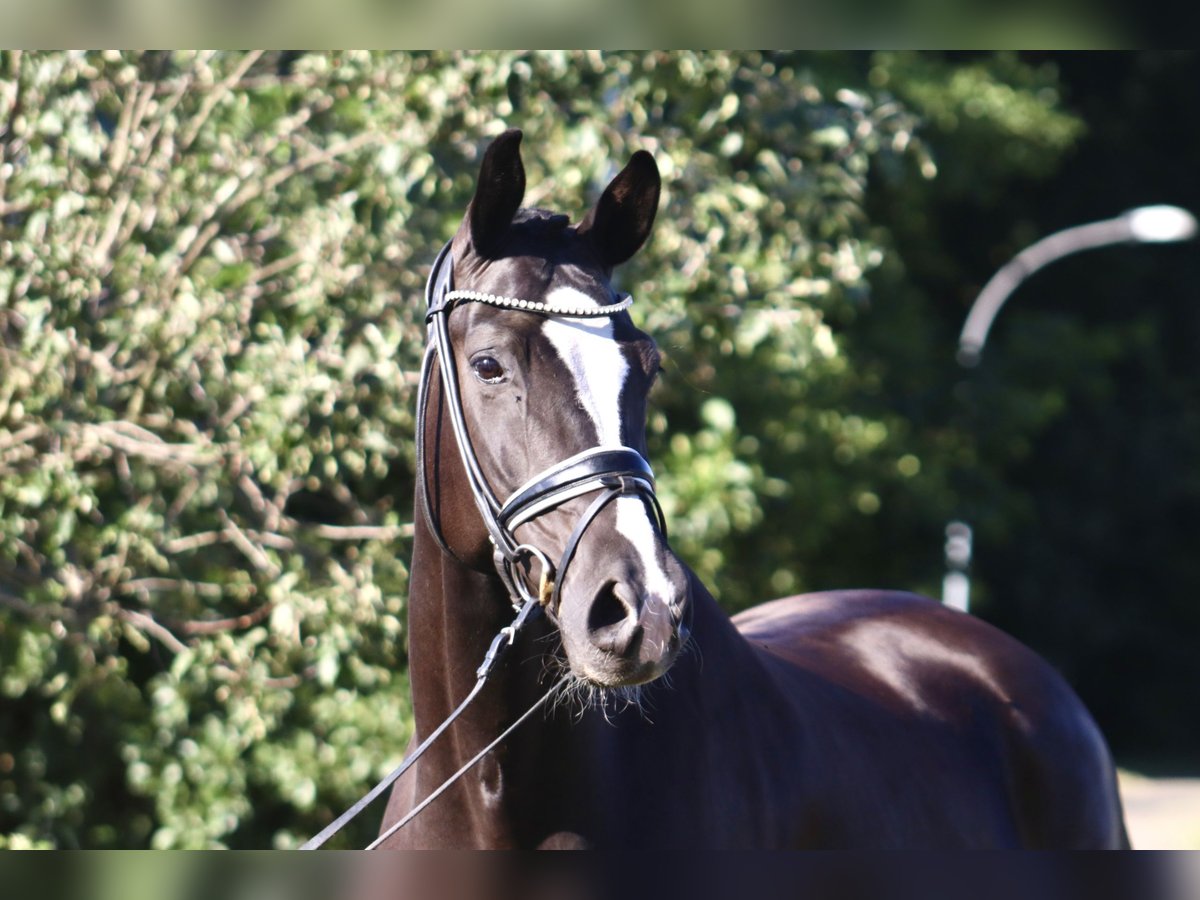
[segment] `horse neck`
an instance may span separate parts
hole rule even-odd
[[[416,519],[413,560],[410,575],[409,628],[409,672],[413,689],[414,713],[418,736],[426,734],[444,720],[474,686],[476,668],[483,659],[493,637],[512,617],[511,607],[502,585],[494,574],[470,568],[446,552],[433,538],[423,517],[418,512]],[[492,681],[499,680],[502,673],[497,672]]]
[[[516,616],[502,582],[494,572],[475,570],[447,552],[432,535],[418,500],[409,605],[409,668],[416,736],[423,739],[445,720],[476,685],[476,671],[496,634]],[[461,786],[417,819],[413,824],[430,835],[433,845],[520,846],[532,836],[552,830],[570,796],[569,775],[577,755],[567,716],[535,714],[462,779]],[[422,758],[417,770],[417,799],[434,789],[509,726],[549,688],[539,656],[552,647],[544,620],[529,624],[476,699]]]

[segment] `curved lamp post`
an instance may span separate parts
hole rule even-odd
[[[964,366],[975,366],[980,359],[991,325],[1008,296],[1028,277],[1051,262],[1063,257],[1083,250],[1121,243],[1162,243],[1186,240],[1197,234],[1197,221],[1191,213],[1179,207],[1167,205],[1137,207],[1114,218],[1065,229],[1042,239],[1025,249],[995,273],[982,290],[970,310],[959,339],[958,361]]]
[[[1172,205],[1152,205],[1132,209],[1114,218],[1064,229],[1035,242],[998,270],[983,288],[969,311],[959,339],[957,359],[963,367],[973,367],[979,363],[991,325],[1007,298],[1026,278],[1053,261],[1083,250],[1124,243],[1163,243],[1187,240],[1197,235],[1197,219],[1187,210]],[[972,530],[966,522],[955,520],[946,525],[945,572],[942,603],[966,611],[969,607],[970,584],[968,572],[972,553]]]

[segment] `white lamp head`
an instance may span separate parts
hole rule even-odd
[[[1170,242],[1188,240],[1197,234],[1197,221],[1191,213],[1179,207],[1168,205],[1152,205],[1132,209],[1123,214],[1122,218],[1127,222],[1132,239],[1142,242]]]

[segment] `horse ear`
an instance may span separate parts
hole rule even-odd
[[[645,151],[637,151],[626,166],[606,188],[597,204],[583,219],[577,229],[578,233],[590,236],[605,266],[611,268],[624,262],[634,255],[648,237],[656,215],[660,195],[661,181],[657,166],[651,154]]]
[[[526,184],[525,173],[520,154],[521,130],[511,128],[495,138],[485,151],[474,195],[467,210],[465,222],[474,250],[481,255],[489,257],[497,248],[499,239],[511,223],[522,202]]]

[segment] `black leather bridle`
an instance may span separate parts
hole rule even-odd
[[[628,447],[595,447],[576,454],[533,476],[501,505],[490,487],[476,457],[467,431],[449,333],[449,315],[458,303],[479,302],[545,316],[584,318],[611,316],[628,308],[632,299],[626,294],[614,304],[595,307],[563,307],[515,298],[454,289],[452,248],[448,242],[437,255],[425,291],[429,340],[422,367],[417,402],[417,466],[420,478],[427,478],[425,463],[426,405],[433,373],[433,358],[437,356],[444,398],[471,490],[494,547],[493,560],[517,613],[515,620],[496,635],[476,673],[476,684],[455,710],[424,739],[402,763],[334,821],[300,847],[309,850],[320,848],[401,777],[473,702],[524,625],[544,609],[553,618],[558,610],[563,576],[586,529],[606,505],[622,495],[640,496],[653,511],[663,536],[667,535],[664,515],[656,497],[653,471],[639,451]],[[598,494],[576,523],[556,568],[541,549],[521,542],[514,535],[515,528],[575,498],[594,493]],[[366,849],[374,849],[402,828],[542,707],[569,677],[563,676],[514,722],[404,816],[376,838]],[[429,499],[428,484],[422,484],[423,510],[429,529],[445,553],[453,555],[438,527]],[[540,574],[537,592],[532,592],[519,568],[533,559],[539,563]]]
[[[436,258],[425,289],[429,342],[422,369],[418,401],[418,469],[422,478],[427,477],[424,466],[425,412],[435,355],[437,359],[446,406],[475,503],[488,531],[496,569],[509,592],[515,610],[535,600],[553,615],[557,614],[563,577],[586,529],[605,506],[621,495],[640,496],[652,510],[663,535],[667,534],[665,519],[656,497],[654,477],[650,465],[637,450],[627,447],[594,447],[557,463],[530,479],[501,505],[483,473],[467,430],[450,337],[449,315],[458,304],[479,302],[548,317],[589,318],[612,316],[628,308],[632,301],[627,294],[610,305],[566,307],[454,288],[451,244],[447,242]],[[575,498],[599,492],[575,526],[556,567],[541,549],[517,540],[515,528]],[[436,524],[426,484],[421,493],[428,526],[444,550],[450,552]],[[520,569],[534,560],[540,565],[538,591],[531,591]]]

